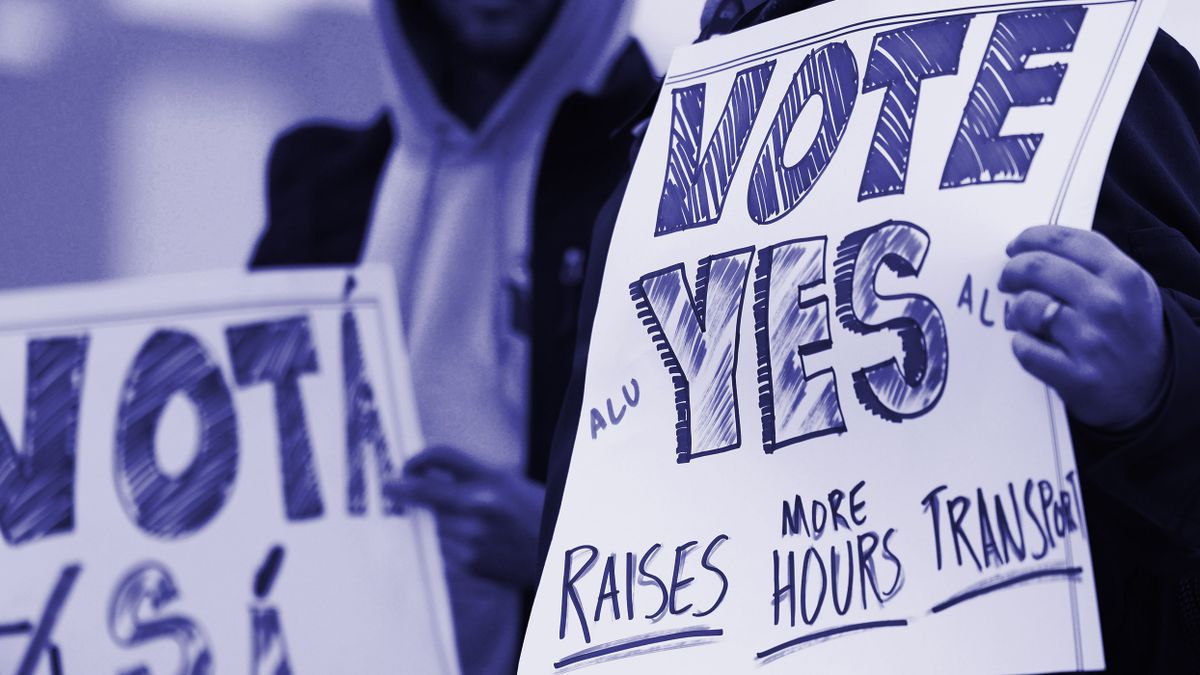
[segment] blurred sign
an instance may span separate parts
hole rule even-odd
[[[392,276],[384,269],[340,271],[210,275],[12,294],[0,300],[0,367],[8,374],[0,389],[0,673],[280,673],[457,672],[444,585],[431,521],[426,515],[402,513],[384,489],[420,441],[401,343]]]
[[[1066,417],[1058,398],[1018,367],[1003,323],[1006,299],[995,289],[1009,240],[1036,223],[1089,227],[1109,149],[1157,26],[1159,0],[972,2],[945,0],[865,0],[830,4],[676,52],[625,196],[606,265],[589,355],[583,407],[561,511],[524,646],[522,673],[548,673],[586,667],[595,672],[1035,672],[1102,668],[1103,658],[1087,531]]]

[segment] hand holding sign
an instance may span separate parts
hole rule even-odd
[[[1009,327],[1018,330],[1013,339],[1013,351],[1026,370],[1059,392],[1074,416],[1086,424],[1103,429],[1129,428],[1150,413],[1166,375],[1167,354],[1161,297],[1151,276],[1100,233],[1053,226],[1028,228],[1008,246],[1009,261],[1000,279],[1000,290],[1019,294],[1008,318]]]
[[[584,410],[599,410],[623,383],[638,380],[638,414],[598,435],[594,415],[580,417],[554,534],[522,655],[522,673],[562,672],[585,665],[593,673],[811,671],[828,672],[961,673],[1090,671],[1104,667],[1087,527],[1065,410],[1054,392],[1021,368],[986,287],[975,303],[973,278],[1000,276],[999,251],[1029,223],[1090,221],[1108,149],[1154,33],[1157,0],[1073,0],[833,2],[676,51],[613,229],[596,308],[581,395]],[[1112,429],[1140,418],[1162,382],[1165,342],[1160,303],[1144,272],[1100,237],[1039,228],[1019,238],[1001,289],[1024,295],[1009,306],[1024,367],[1061,392],[1072,406],[1105,411],[1082,421]]]
[[[402,503],[428,507],[436,512],[439,535],[448,563],[460,565],[480,575],[516,588],[532,588],[537,580],[537,546],[544,495],[543,487],[527,479],[486,465],[458,449],[447,447],[432,447],[414,456],[405,466],[405,479],[391,488],[392,495]]]

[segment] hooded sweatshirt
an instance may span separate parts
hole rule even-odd
[[[374,1],[385,49],[389,108],[397,138],[383,173],[365,247],[365,260],[391,264],[395,269],[405,335],[410,352],[418,412],[427,446],[450,445],[502,470],[522,475],[527,459],[529,393],[531,213],[543,146],[562,99],[576,91],[595,93],[627,37],[628,13],[624,0],[565,0],[532,56],[476,129],[471,128],[446,109],[408,41],[392,0]],[[447,575],[460,657],[465,674],[513,672],[519,641],[522,593],[448,566]]]

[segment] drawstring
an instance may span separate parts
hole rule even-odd
[[[531,316],[532,291],[526,242],[532,246],[531,225],[534,199],[529,197],[531,206],[520,223],[494,221],[501,231],[497,233],[500,242],[494,292],[496,301],[493,316],[500,385],[505,399],[515,413],[526,409],[530,359],[526,357],[531,347],[532,335]],[[507,212],[509,191],[504,184],[508,171],[493,171],[491,177],[493,210]]]
[[[402,314],[406,319],[403,323],[406,341],[411,337],[410,332],[412,323],[411,319],[414,308],[414,297],[418,285],[413,277],[415,265],[414,261],[421,259],[430,238],[426,236],[426,229],[432,221],[435,194],[446,145],[447,127],[440,123],[433,131],[433,138],[428,166],[418,209],[415,228],[416,234],[406,262],[405,268],[401,273],[405,275],[404,297],[401,298]],[[392,152],[399,152],[399,147],[395,147]]]

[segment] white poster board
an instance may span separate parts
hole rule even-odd
[[[844,0],[677,51],[644,141],[615,228],[594,324],[581,416],[561,510],[522,654],[522,673],[755,672],[1024,673],[1104,667],[1087,531],[1066,417],[1058,398],[1018,367],[1003,320],[1006,298],[996,289],[1008,242],[1028,226],[1051,223],[1089,228],[1110,146],[1154,34],[1162,3],[1157,0],[1063,1]]]
[[[0,412],[9,437],[0,441],[0,673],[294,673],[457,672],[445,587],[431,519],[426,513],[402,513],[381,487],[399,476],[403,461],[421,446],[390,270],[369,268],[258,274],[227,273],[17,293],[0,299]]]

